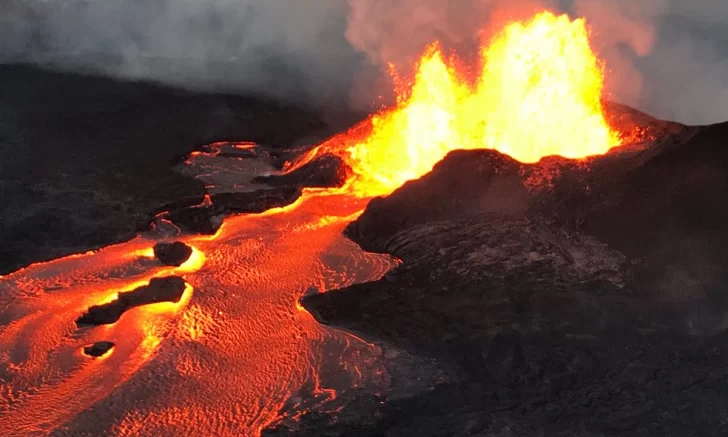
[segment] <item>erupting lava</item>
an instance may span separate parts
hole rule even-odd
[[[453,149],[494,148],[526,163],[552,154],[577,159],[606,152],[622,140],[605,121],[601,100],[604,70],[590,48],[585,22],[543,12],[528,22],[508,25],[483,51],[479,77],[466,79],[442,54],[438,44],[431,45],[423,55],[412,83],[398,88],[398,105],[323,143],[285,169],[290,171],[328,152],[340,156],[352,167],[353,175],[342,189],[307,189],[295,203],[258,214],[229,217],[215,235],[177,237],[194,248],[193,256],[179,268],[164,267],[150,257],[154,241],[142,237],[98,251],[37,264],[0,278],[0,435],[48,434],[59,429],[67,435],[255,435],[278,418],[289,403],[302,410],[335,397],[335,391],[323,389],[321,376],[333,375],[335,380],[378,381],[356,366],[375,363],[374,348],[352,336],[320,325],[297,302],[306,291],[323,291],[381,278],[397,261],[387,256],[367,253],[341,235],[346,225],[362,211],[371,196],[386,194],[428,171]],[[172,273],[186,280],[187,290],[178,303],[160,303],[130,309],[111,324],[84,329],[73,322],[89,308],[116,300],[118,291],[127,291]],[[269,161],[251,159],[239,164],[236,180],[276,172]],[[95,360],[81,353],[84,347],[101,341],[115,343],[113,351]],[[357,357],[351,367],[343,356]]]
[[[603,85],[603,66],[591,49],[585,21],[544,12],[525,23],[511,23],[482,49],[480,75],[476,80],[465,77],[455,69],[455,63],[445,60],[437,43],[428,47],[421,59],[413,83],[396,87],[398,105],[375,115],[350,131],[335,137],[318,147],[304,160],[292,164],[292,169],[325,152],[341,155],[353,169],[354,177],[348,188],[363,197],[388,194],[407,181],[424,175],[451,150],[486,148],[495,149],[523,162],[533,163],[546,156],[557,155],[573,159],[602,154],[621,143],[621,137],[610,128],[605,118],[601,100]]]

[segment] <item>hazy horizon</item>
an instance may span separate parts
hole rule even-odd
[[[347,104],[356,109],[368,109],[387,100],[388,84],[384,67],[388,61],[407,68],[419,55],[425,44],[439,39],[447,46],[465,47],[499,28],[508,19],[524,17],[544,8],[586,18],[593,32],[592,44],[607,64],[607,97],[660,117],[692,124],[704,124],[728,120],[728,28],[721,23],[728,22],[728,3],[717,0],[651,0],[637,4],[624,0],[528,0],[514,3],[500,0],[465,0],[454,5],[436,0],[307,0],[289,3],[252,0],[10,0],[0,5],[0,57],[7,62],[57,62],[69,69],[91,67],[113,76],[152,80],[189,88],[269,95],[276,98],[324,106]]]

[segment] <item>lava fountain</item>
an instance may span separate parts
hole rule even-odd
[[[623,141],[620,135],[611,129],[606,120],[601,100],[604,80],[604,67],[591,49],[587,27],[584,19],[570,20],[568,16],[543,12],[527,22],[509,24],[482,48],[479,78],[468,77],[457,69],[458,63],[454,56],[446,60],[437,42],[427,48],[419,62],[414,80],[410,83],[398,83],[395,89],[398,105],[374,115],[349,131],[323,143],[306,156],[290,165],[293,169],[322,154],[333,153],[342,157],[354,170],[349,186],[351,191],[364,197],[388,194],[407,181],[424,175],[450,151],[457,149],[495,149],[525,163],[538,162],[542,157],[553,155],[574,159],[603,154]]]
[[[591,50],[585,22],[545,12],[527,22],[510,24],[482,49],[479,77],[465,77],[454,58],[445,58],[437,42],[426,49],[411,83],[397,83],[397,106],[374,115],[347,132],[331,138],[285,168],[289,172],[326,153],[339,155],[352,169],[352,175],[341,189],[307,190],[296,203],[260,214],[229,217],[214,236],[187,236],[183,240],[194,248],[196,256],[187,264],[171,271],[144,259],[154,243],[146,236],[98,251],[34,265],[0,278],[0,429],[3,435],[224,435],[254,435],[279,417],[281,409],[304,385],[313,382],[312,394],[328,400],[336,394],[321,387],[321,356],[331,350],[367,349],[367,345],[346,333],[318,325],[297,301],[311,287],[323,291],[379,278],[397,262],[382,255],[369,254],[342,236],[342,229],[362,211],[370,197],[389,194],[405,182],[425,174],[452,149],[493,148],[524,162],[535,162],[550,154],[576,159],[605,153],[623,140],[607,124],[602,106],[603,66]],[[73,321],[89,307],[113,300],[117,294],[169,273],[182,275],[189,288],[180,303],[135,308],[108,326],[78,329]],[[108,339],[117,345],[110,354],[94,361],[80,353],[87,344]]]

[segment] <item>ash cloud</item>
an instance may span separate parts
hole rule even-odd
[[[109,75],[156,80],[186,87],[263,94],[325,106],[348,100],[354,107],[370,109],[372,104],[389,103],[390,83],[385,73],[386,62],[393,62],[405,74],[426,44],[438,39],[447,48],[459,48],[464,54],[510,19],[524,18],[543,8],[585,16],[592,27],[595,47],[608,64],[607,91],[613,99],[631,105],[659,117],[689,123],[707,123],[728,120],[728,4],[722,0],[462,0],[455,2],[434,0],[7,0],[0,2],[0,59],[7,61],[53,62],[66,68],[99,70]]]

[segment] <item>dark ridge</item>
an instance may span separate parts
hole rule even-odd
[[[179,302],[184,292],[186,285],[184,281],[181,277],[173,276],[158,278],[151,279],[148,285],[140,287],[128,292],[119,293],[117,299],[109,303],[101,305],[89,307],[86,313],[76,320],[77,327],[90,326],[94,326],[114,323],[119,320],[123,313],[134,307],[161,302]]]
[[[264,176],[260,176],[253,179],[252,183],[261,183],[276,187],[319,187],[323,188],[334,187],[340,187],[344,185],[350,173],[350,168],[340,157],[332,155],[325,155],[289,173],[282,175]]]
[[[522,215],[526,211],[529,194],[522,184],[522,173],[524,166],[510,157],[493,150],[482,150],[470,151],[459,150],[449,153],[444,160],[435,165],[431,173],[418,180],[409,182],[387,197],[376,198],[371,201],[362,215],[347,227],[346,234],[369,252],[389,252],[387,242],[398,233],[421,224],[457,217],[470,216],[486,213],[502,215]]]
[[[166,218],[187,231],[209,234],[214,234],[222,223],[222,217],[229,214],[246,213],[260,213],[272,208],[286,206],[296,201],[301,196],[301,189],[294,187],[284,187],[247,192],[223,193],[210,195],[211,205],[205,205],[188,207],[170,211]]]
[[[592,206],[584,218],[583,230],[599,238],[629,256],[642,260],[645,264],[645,277],[656,287],[671,286],[682,280],[685,293],[691,293],[695,287],[711,289],[721,294],[728,280],[728,227],[725,219],[728,215],[728,155],[728,123],[701,128],[688,143],[667,149],[624,177],[615,188],[602,190],[601,202]]]
[[[189,259],[192,253],[192,248],[184,243],[180,242],[173,242],[171,243],[162,242],[155,244],[153,249],[155,257],[161,261],[163,265],[175,266],[179,266]]]

